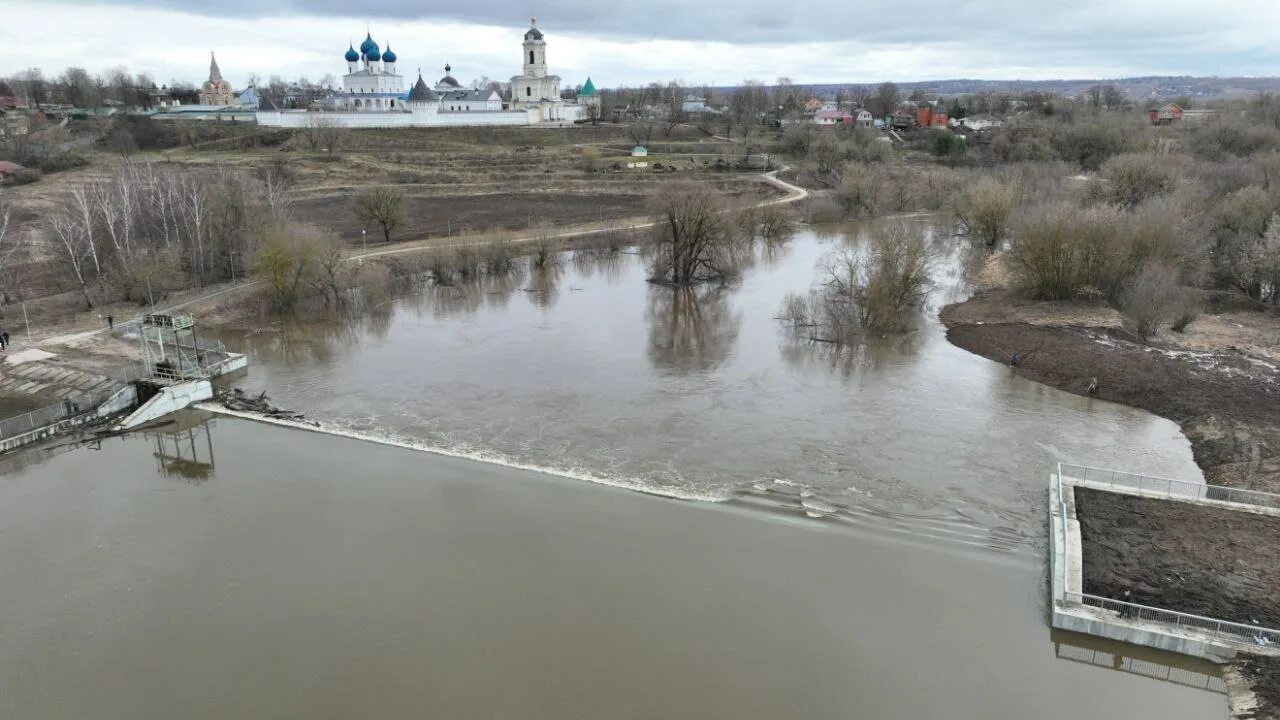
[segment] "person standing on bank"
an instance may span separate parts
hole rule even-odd
[[[0,348],[7,349],[10,343],[10,336],[7,330],[0,329]]]

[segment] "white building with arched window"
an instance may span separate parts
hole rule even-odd
[[[536,24],[536,18],[532,18],[529,30],[525,33],[522,47],[523,74],[511,78],[512,108],[536,110],[542,122],[572,122],[586,117],[585,106],[564,102],[560,96],[561,77],[549,74],[546,53],[546,43],[544,35]]]
[[[490,89],[465,89],[450,75],[451,67],[445,66],[446,75],[433,88],[424,81],[420,72],[412,88],[406,91],[404,79],[397,71],[397,55],[388,47],[384,52],[368,33],[358,49],[350,44],[344,56],[347,66],[341,91],[328,100],[305,109],[287,110],[268,102],[260,104],[256,117],[260,125],[271,127],[310,127],[319,125],[361,128],[502,125],[529,125],[547,122],[571,122],[586,117],[586,97],[581,104],[560,99],[560,78],[547,73],[545,40],[535,21],[524,35],[524,74],[512,79],[513,99],[506,108],[500,94]]]

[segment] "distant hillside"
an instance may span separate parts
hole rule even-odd
[[[918,89],[924,93],[951,96],[985,92],[1008,93],[1042,92],[1068,96],[1077,95],[1096,85],[1113,85],[1125,96],[1136,101],[1143,101],[1185,97],[1212,100],[1236,99],[1248,97],[1263,91],[1280,92],[1280,77],[1211,77],[1165,76],[1109,79],[1059,80],[1008,80],[955,79],[934,81],[896,83],[904,93],[910,93]],[[815,94],[828,95],[861,83],[805,85]]]

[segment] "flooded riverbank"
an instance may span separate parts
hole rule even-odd
[[[858,243],[856,228],[827,235],[803,234],[784,246],[763,250],[738,287],[681,292],[648,284],[639,255],[589,251],[564,255],[554,267],[457,288],[435,288],[386,304],[356,323],[288,324],[265,333],[227,335],[228,344],[250,353],[253,369],[245,388],[269,392],[276,403],[345,429],[495,462],[553,470],[567,475],[682,498],[725,500],[773,512],[869,523],[1037,556],[1042,546],[1045,477],[1057,459],[1184,477],[1199,477],[1186,441],[1174,424],[1140,411],[1061,393],[1015,376],[1004,368],[950,345],[936,319],[937,308],[967,295],[966,251],[948,237],[934,242],[936,287],[919,331],[840,352],[793,342],[775,319],[784,295],[809,288],[817,261],[844,242]]]
[[[549,270],[517,272],[463,288],[425,288],[350,322],[294,324],[223,338],[252,357],[243,387],[320,423],[325,433],[191,413],[160,429],[55,454],[15,456],[0,464],[0,684],[0,716],[22,718],[406,716],[424,712],[449,718],[868,717],[1192,719],[1225,715],[1221,678],[1211,666],[1050,632],[1045,616],[1044,495],[1051,464],[1060,459],[1197,478],[1188,444],[1174,424],[1143,412],[1054,391],[948,344],[935,310],[966,295],[966,253],[947,238],[934,241],[936,288],[917,331],[841,352],[794,342],[775,319],[783,295],[806,290],[824,253],[858,239],[857,228],[762,250],[738,286],[681,293],[647,283],[639,255],[597,251],[564,254]]]
[[[667,500],[551,476],[230,419],[168,432],[112,439],[0,474],[0,628],[0,714],[8,718],[289,717],[437,715],[450,718],[707,717],[1203,718],[1223,716],[1225,703],[1208,669],[1132,648],[1125,657],[1082,638],[1051,636],[1043,618],[1043,583],[1038,562],[923,540],[740,508]]]

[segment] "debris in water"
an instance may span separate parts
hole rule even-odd
[[[228,409],[240,412],[249,412],[272,418],[294,421],[319,427],[319,423],[314,421],[307,421],[302,413],[275,407],[270,403],[265,391],[255,397],[247,394],[240,388],[233,388],[232,390],[219,394],[215,400]]]

